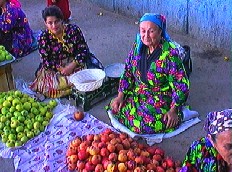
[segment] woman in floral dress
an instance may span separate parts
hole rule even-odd
[[[33,44],[33,33],[29,25],[28,19],[27,18],[25,14],[20,7],[20,3],[16,1],[6,0],[0,0],[0,45],[1,45],[5,46],[6,50],[10,52],[11,54],[17,58],[22,57],[30,53],[36,49],[37,48],[36,44]]]
[[[56,6],[50,6],[45,8],[42,13],[43,18],[47,29],[43,31],[40,35],[38,39],[38,47],[41,59],[40,66],[36,73],[36,77],[34,81],[30,86],[31,89],[44,95],[51,98],[62,97],[70,94],[72,84],[68,81],[68,76],[84,67],[85,60],[89,52],[89,49],[87,45],[83,35],[80,29],[77,25],[69,24],[63,24],[63,15],[60,9]]]
[[[182,107],[187,99],[189,91],[189,81],[186,75],[182,62],[178,56],[178,52],[174,45],[171,41],[166,31],[166,21],[163,15],[147,13],[140,19],[140,23],[139,27],[140,31],[126,61],[124,74],[122,75],[119,83],[118,96],[112,100],[108,109],[112,111],[116,119],[132,131],[141,134],[151,134],[163,132],[168,132],[172,131],[180,125],[182,120]]]
[[[190,147],[184,159],[182,168],[181,168],[180,172],[232,172],[232,109],[227,109],[225,110],[216,112],[210,112],[206,118],[205,129],[207,133],[207,136],[193,142]]]

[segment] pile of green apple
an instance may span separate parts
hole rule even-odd
[[[38,135],[43,132],[53,116],[52,110],[57,106],[57,102],[53,99],[46,103],[37,101],[33,98],[26,94],[25,94],[18,90],[14,90],[12,91],[4,92],[0,92],[0,133],[1,141],[6,144],[7,147],[17,147],[22,145],[32,138]]]
[[[0,45],[0,62],[11,60],[13,59],[12,55],[6,50],[4,46]]]

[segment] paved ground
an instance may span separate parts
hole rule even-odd
[[[173,39],[181,44],[185,44],[191,46],[191,55],[193,62],[193,72],[190,78],[191,86],[190,95],[188,101],[194,110],[198,111],[202,120],[203,121],[205,116],[209,111],[218,110],[231,107],[231,76],[230,71],[231,65],[231,61],[227,62],[223,60],[225,56],[230,57],[229,47],[227,50],[221,50],[213,49],[209,44],[199,41],[177,32],[172,32],[169,30],[170,35]],[[124,62],[138,29],[138,25],[134,24],[137,20],[136,18],[128,17],[107,11],[87,2],[87,0],[70,0],[72,13],[72,23],[78,24],[81,28],[92,52],[103,62],[105,66],[117,62]],[[191,142],[199,137],[204,136],[205,134],[202,128],[203,122],[201,122],[183,133],[175,137],[169,139],[165,139],[159,146],[166,150],[167,155],[173,156],[175,159],[182,160],[187,149]],[[19,62],[13,64],[13,72],[16,79],[21,78],[29,82],[33,80],[35,71],[39,63],[39,57],[37,52],[34,52],[25,57]],[[28,16],[32,28],[35,30],[43,29],[43,22],[41,16],[41,11],[45,6],[45,2],[41,2],[41,0],[21,0],[23,8]],[[110,124],[108,117],[104,109],[109,100],[107,100],[100,103],[88,112],[103,121]],[[0,172],[10,172],[14,171],[13,163],[13,159],[4,159],[0,158]],[[102,11],[102,16],[98,15]]]

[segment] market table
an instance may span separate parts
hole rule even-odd
[[[59,104],[53,111],[54,115],[45,131],[40,134],[34,138],[30,140],[24,145],[18,148],[8,148],[4,145],[0,143],[0,156],[4,158],[14,158],[14,164],[16,172],[30,172],[47,171],[66,172],[68,171],[66,163],[65,164],[66,156],[65,158],[67,148],[70,142],[77,136],[81,136],[89,134],[97,134],[103,131],[107,128],[115,129],[100,121],[91,115],[85,112],[85,118],[81,121],[75,121],[73,117],[76,107],[69,105],[65,105]]]

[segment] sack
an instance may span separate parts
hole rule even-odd
[[[95,68],[104,70],[104,67],[100,60],[98,58],[97,59],[93,53],[89,53],[89,55],[87,59],[86,60],[86,67],[89,69],[95,69]]]
[[[38,92],[46,96],[47,97],[54,98],[63,97],[69,95],[71,92],[72,83],[70,83],[67,76],[64,76],[59,73],[57,73],[53,71],[46,70],[42,67],[37,73],[37,76],[33,83],[29,86],[33,91]]]

